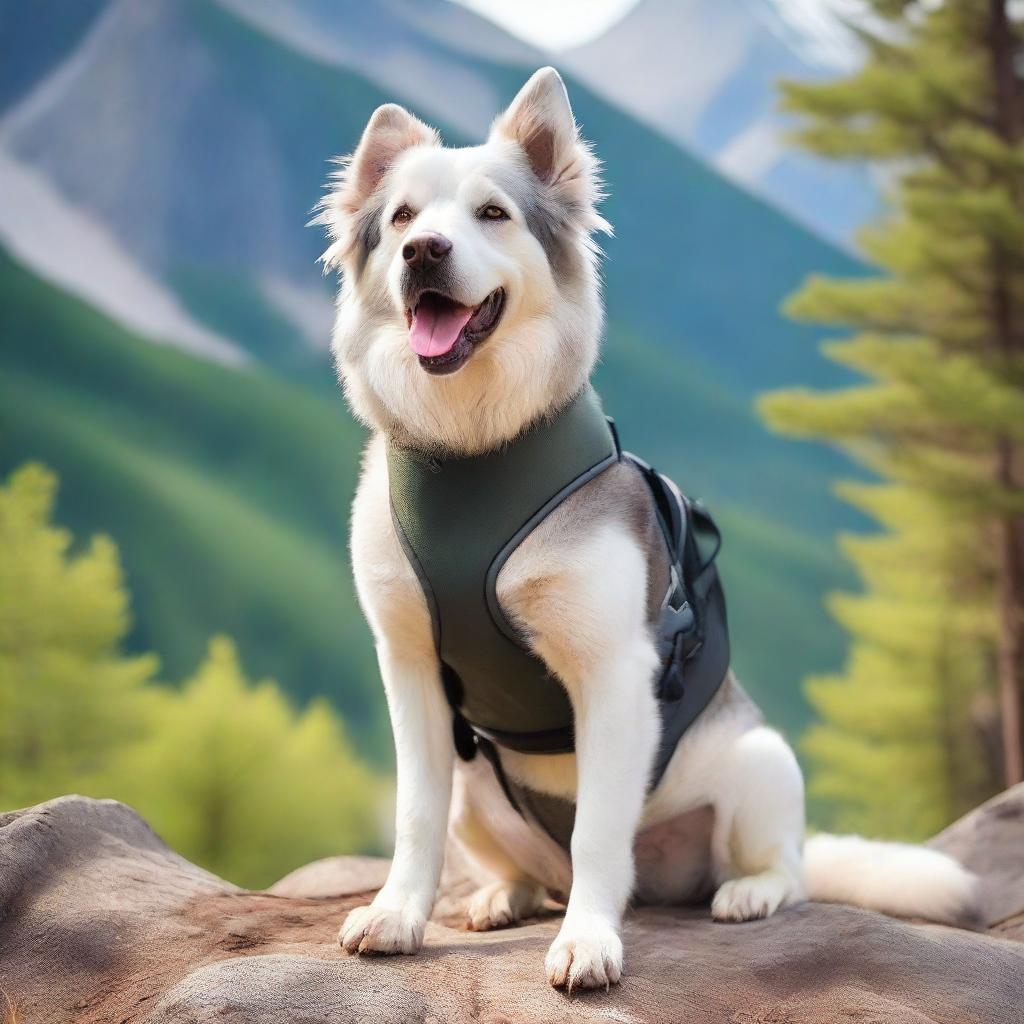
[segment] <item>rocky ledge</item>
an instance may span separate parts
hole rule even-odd
[[[334,938],[345,911],[370,899],[387,865],[369,858],[335,858],[300,869],[265,892],[244,892],[173,853],[134,811],[121,804],[70,797],[0,816],[0,982],[19,1024],[206,1024],[321,1024],[417,1022],[513,1024],[571,1022],[729,1022],[733,1024],[962,1024],[1020,1024],[1024,1019],[1024,785],[989,802],[932,841],[981,875],[987,919],[978,932],[896,920],[863,910],[812,904],[789,909],[766,921],[735,925],[714,924],[705,909],[631,911],[626,923],[627,977],[613,990],[566,995],[547,988],[543,973],[543,956],[558,927],[554,916],[505,931],[477,934],[461,928],[456,892],[443,903],[418,957],[361,959],[342,954]]]

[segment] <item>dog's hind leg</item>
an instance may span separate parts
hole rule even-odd
[[[490,883],[477,890],[466,905],[470,928],[475,931],[482,931],[508,927],[536,914],[544,904],[545,891],[538,883],[526,878],[516,879],[501,879]]]
[[[716,780],[714,802],[716,819],[712,839],[712,858],[718,889],[712,900],[712,915],[718,921],[743,921],[770,916],[780,907],[805,899],[802,871],[802,845],[804,829],[804,796],[801,772],[791,749],[775,731],[759,726],[738,736],[724,752]]]
[[[467,904],[468,923],[473,930],[482,931],[511,926],[536,913],[541,907],[546,896],[545,888],[529,876],[494,836],[470,799],[460,792],[459,777],[456,773],[455,805],[450,825],[450,833],[467,859],[471,876],[481,886],[470,898]]]

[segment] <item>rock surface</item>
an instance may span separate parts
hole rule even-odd
[[[367,858],[330,858],[294,872],[265,893],[244,892],[174,855],[135,812],[120,804],[69,797],[0,817],[0,985],[16,1006],[18,1024],[320,1024],[421,1022],[511,1024],[577,1022],[729,1022],[733,1024],[979,1024],[1024,1022],[1024,786],[983,806],[936,838],[935,845],[958,855],[985,878],[988,931],[976,932],[892,920],[864,910],[811,904],[784,911],[767,921],[736,925],[713,924],[705,909],[632,911],[626,924],[627,976],[613,991],[564,995],[546,987],[542,957],[559,924],[553,916],[507,931],[479,934],[463,931],[450,897],[440,919],[429,925],[424,951],[413,958],[363,959],[343,955],[334,939],[345,911],[368,900],[381,879],[384,863]]]

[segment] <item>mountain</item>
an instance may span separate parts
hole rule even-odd
[[[43,271],[60,286],[83,297],[125,325],[160,343],[173,345],[228,365],[244,364],[249,356],[233,342],[195,321],[172,290],[147,272],[100,221],[69,201],[43,175],[0,151],[0,180],[5,201],[0,205],[0,238],[20,260]]]
[[[833,241],[848,245],[853,230],[877,211],[877,190],[866,169],[827,163],[791,149],[783,136],[794,125],[777,110],[777,84],[780,79],[821,80],[836,75],[837,67],[815,58],[770,0],[642,0],[598,39],[559,55],[561,61],[599,94],[708,160],[728,176],[775,203],[797,219]]]
[[[5,264],[10,302],[3,311],[5,390],[0,462],[42,457],[63,475],[65,520],[78,531],[109,530],[122,546],[139,609],[133,644],[160,650],[172,679],[193,667],[200,636],[219,628],[236,634],[255,674],[272,673],[296,694],[328,693],[375,737],[382,704],[344,561],[344,523],[360,438],[337,397],[325,349],[333,288],[314,264],[324,240],[303,224],[320,191],[330,155],[351,150],[372,108],[394,98],[436,123],[453,144],[475,139],[543,57],[445,0],[358,2],[223,0],[107,0],[69,50],[50,53],[51,67],[0,119],[0,188],[21,174],[17,216],[0,216],[0,236],[16,260]],[[789,443],[766,433],[751,410],[759,391],[785,384],[835,385],[851,378],[815,354],[816,330],[787,322],[777,308],[808,272],[858,273],[862,265],[569,75],[574,108],[603,159],[612,194],[605,209],[618,232],[606,245],[609,328],[598,384],[627,444],[709,502],[727,529],[724,558],[738,666],[774,721],[795,732],[807,721],[798,679],[838,663],[843,640],[820,606],[822,594],[849,579],[832,546],[833,531],[859,522],[828,493],[830,480],[850,468],[826,448]],[[41,246],[32,237],[42,195],[63,203],[59,231],[101,230],[103,246]],[[153,323],[154,294],[178,305],[177,313],[245,357],[219,359],[163,320]],[[108,282],[111,252],[141,275],[115,297],[134,308],[113,308],[88,291]],[[69,284],[68,252],[81,279]]]
[[[415,104],[424,117],[437,120],[468,140],[480,138],[508,97],[492,72],[504,66],[535,70],[549,61],[542,52],[512,37],[487,20],[448,0],[376,0],[374,5],[344,0],[217,0],[221,5],[254,27],[318,63],[359,73],[385,93],[398,95]]]
[[[313,263],[323,243],[318,233],[301,226],[325,179],[326,155],[350,150],[375,104],[396,97],[438,124],[453,143],[469,141],[462,131],[437,115],[486,99],[476,115],[478,138],[491,114],[510,98],[534,65],[493,60],[419,29],[431,8],[477,22],[475,15],[439,0],[421,6],[392,1],[374,5],[296,0],[265,6],[253,0],[151,0],[146,4],[110,2],[70,60],[0,122],[0,150],[32,169],[108,229],[147,272],[172,286],[196,317],[275,366],[304,359],[280,341],[282,319],[301,346],[320,315],[319,345],[326,341],[331,298]],[[608,245],[608,295],[613,317],[637,327],[698,363],[707,362],[752,390],[794,381],[822,383],[839,377],[827,363],[807,359],[812,332],[782,321],[777,304],[809,270],[850,271],[856,264],[767,205],[728,184],[701,162],[581,85],[570,81],[575,110],[605,163],[612,194],[606,209],[619,234]],[[334,58],[314,59],[281,24],[287,15],[321,27],[322,48]],[[378,57],[366,39],[400,40],[402,23],[407,37],[399,52],[419,55],[410,64]],[[339,39],[364,55],[357,64],[374,64],[386,87],[373,84],[356,68]],[[424,78],[444,83],[432,99]],[[307,306],[307,323],[299,323],[294,310]]]
[[[73,3],[60,3],[53,0],[39,0],[28,13],[22,0],[0,0],[0,37],[3,47],[3,59],[0,63],[0,113],[26,94],[62,60],[74,50],[109,0],[77,0]]]

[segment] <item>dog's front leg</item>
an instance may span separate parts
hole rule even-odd
[[[576,818],[571,843],[573,880],[564,922],[546,957],[547,980],[556,987],[605,987],[620,980],[624,952],[619,934],[622,915],[634,882],[633,842],[644,802],[646,787],[657,741],[657,713],[651,685],[655,664],[654,649],[646,636],[639,636],[593,668],[582,682],[575,706],[576,751],[578,777]]]
[[[583,539],[569,548],[558,532],[530,536],[499,578],[499,600],[534,638],[534,649],[565,686],[573,706],[576,772],[576,815],[570,850],[573,876],[564,922],[546,958],[547,978],[557,987],[603,987],[619,980],[622,969],[621,917],[634,882],[633,846],[660,731],[654,680],[658,660],[647,620],[647,567],[645,553],[629,531],[613,521],[584,532]]]
[[[421,947],[426,923],[433,908],[444,857],[454,755],[450,709],[446,703],[436,661],[424,663],[423,659],[403,658],[383,643],[378,645],[379,662],[387,696],[396,749],[397,794],[395,852],[387,881],[370,905],[352,910],[341,927],[338,941],[347,952],[414,953]]]

